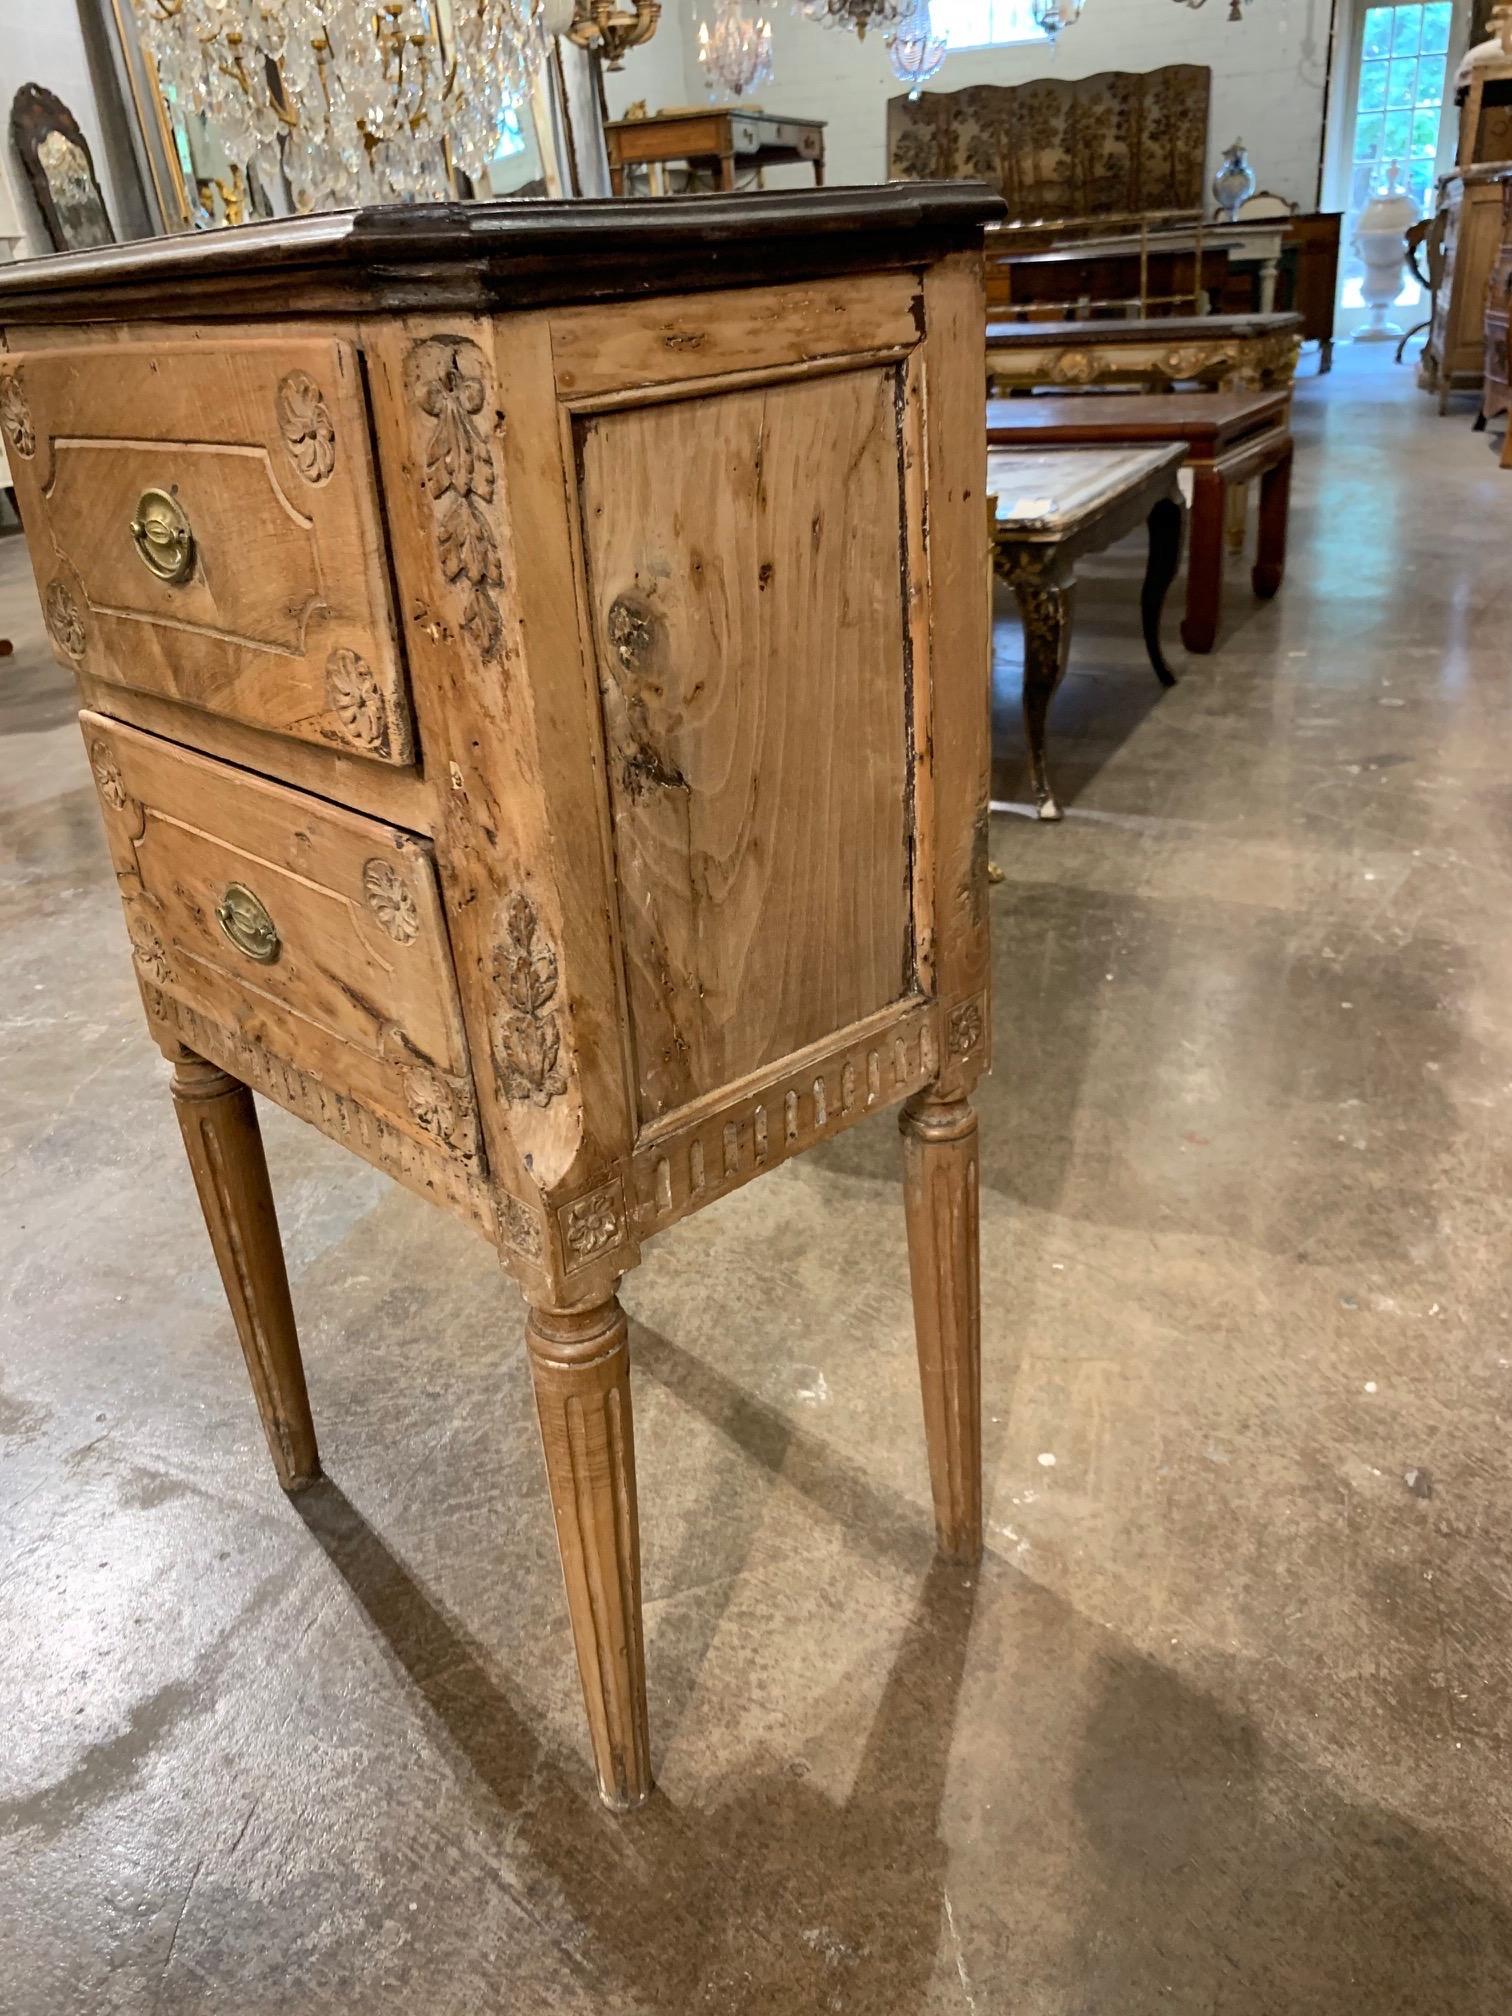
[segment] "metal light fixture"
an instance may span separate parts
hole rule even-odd
[[[887,38],[889,61],[895,77],[909,87],[909,100],[918,99],[922,87],[940,68],[948,52],[948,35],[935,30],[928,0],[914,0],[902,20]]]
[[[698,60],[706,73],[711,100],[727,96],[738,98],[773,78],[770,23],[763,17],[748,18],[744,12],[741,0],[717,0],[713,25],[701,21],[698,32]]]
[[[565,32],[568,39],[577,46],[596,52],[610,71],[622,70],[625,52],[649,40],[655,32],[661,9],[660,0],[635,0],[629,9],[614,5],[616,0],[575,0],[572,19]]]
[[[1083,0],[1034,0],[1034,17],[1037,25],[1053,44],[1063,29],[1074,24],[1081,15]],[[1191,4],[1201,4],[1201,0],[1191,0]]]
[[[899,24],[909,8],[909,0],[799,0],[799,11],[807,18],[821,25],[854,32],[859,40],[864,40],[868,28],[891,29]]]
[[[1227,17],[1229,22],[1242,22],[1244,18],[1244,10],[1250,0],[1229,0],[1229,9]],[[1182,4],[1194,9],[1198,8],[1205,4],[1205,0],[1177,0],[1177,4]]]
[[[145,0],[135,0],[143,39],[165,94],[183,110],[204,115],[232,167],[253,171],[268,189],[284,174],[300,210],[383,200],[443,199],[452,194],[451,166],[476,180],[495,156],[513,110],[525,98],[545,52],[541,0],[452,0],[444,27],[435,0]]]

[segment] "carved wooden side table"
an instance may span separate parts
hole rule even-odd
[[[631,1806],[649,1792],[630,1383],[618,1284],[651,1234],[884,1106],[903,1105],[904,1199],[939,1544],[965,1561],[980,1550],[976,1124],[968,1097],[988,1055],[987,754],[981,234],[998,201],[970,184],[664,201],[394,208],[298,219],[0,270],[0,416],[53,648],[73,671],[147,1019],[172,1065],[181,1126],[280,1482],[292,1490],[318,1474],[316,1444],[250,1087],[478,1227],[529,1299],[528,1349],[599,1784],[608,1802]]]
[[[988,490],[995,500],[995,569],[1015,592],[1025,630],[1023,708],[1038,818],[1053,822],[1063,816],[1048,775],[1045,750],[1049,706],[1066,668],[1069,652],[1076,562],[1086,554],[1100,551],[1144,525],[1149,529],[1148,561],[1141,596],[1142,635],[1154,672],[1165,687],[1176,683],[1163,655],[1159,631],[1165,597],[1179,567],[1184,516],[1178,477],[1184,451],[1179,445],[1154,448],[997,448],[988,453]]]

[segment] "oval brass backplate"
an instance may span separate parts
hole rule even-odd
[[[224,934],[239,951],[257,963],[270,964],[277,960],[282,948],[280,936],[268,911],[256,895],[242,884],[234,883],[227,886],[216,908],[216,918]]]
[[[195,539],[185,512],[174,495],[160,489],[150,488],[141,493],[131,525],[131,534],[138,556],[157,579],[172,584],[182,583],[194,569]]]

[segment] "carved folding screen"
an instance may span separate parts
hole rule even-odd
[[[1211,71],[1204,66],[1182,64],[1144,72],[1107,72],[1080,79],[1042,79],[1019,85],[982,85],[888,101],[889,177],[896,179],[979,178],[999,189],[1015,221],[1055,220],[1122,213],[1206,209],[1204,184]]]

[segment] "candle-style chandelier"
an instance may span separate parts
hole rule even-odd
[[[928,0],[912,0],[905,15],[887,37],[889,63],[896,78],[909,87],[908,98],[917,99],[922,88],[939,70],[948,52],[948,36],[935,29]]]
[[[864,40],[868,28],[891,29],[900,23],[909,7],[909,0],[800,0],[798,12],[823,26],[854,31],[859,40]]]
[[[698,59],[706,74],[711,100],[727,96],[738,98],[773,78],[771,28],[764,16],[747,17],[741,0],[717,0],[713,23],[700,22],[698,33]]]
[[[235,172],[251,172],[270,194],[284,175],[299,210],[390,200],[443,200],[454,194],[453,169],[476,182],[499,152],[544,57],[550,32],[562,32],[618,68],[625,50],[654,33],[661,0],[634,0],[631,9],[605,0],[453,0],[443,17],[436,0],[134,0],[143,40],[165,96],[183,113],[203,115]]]

